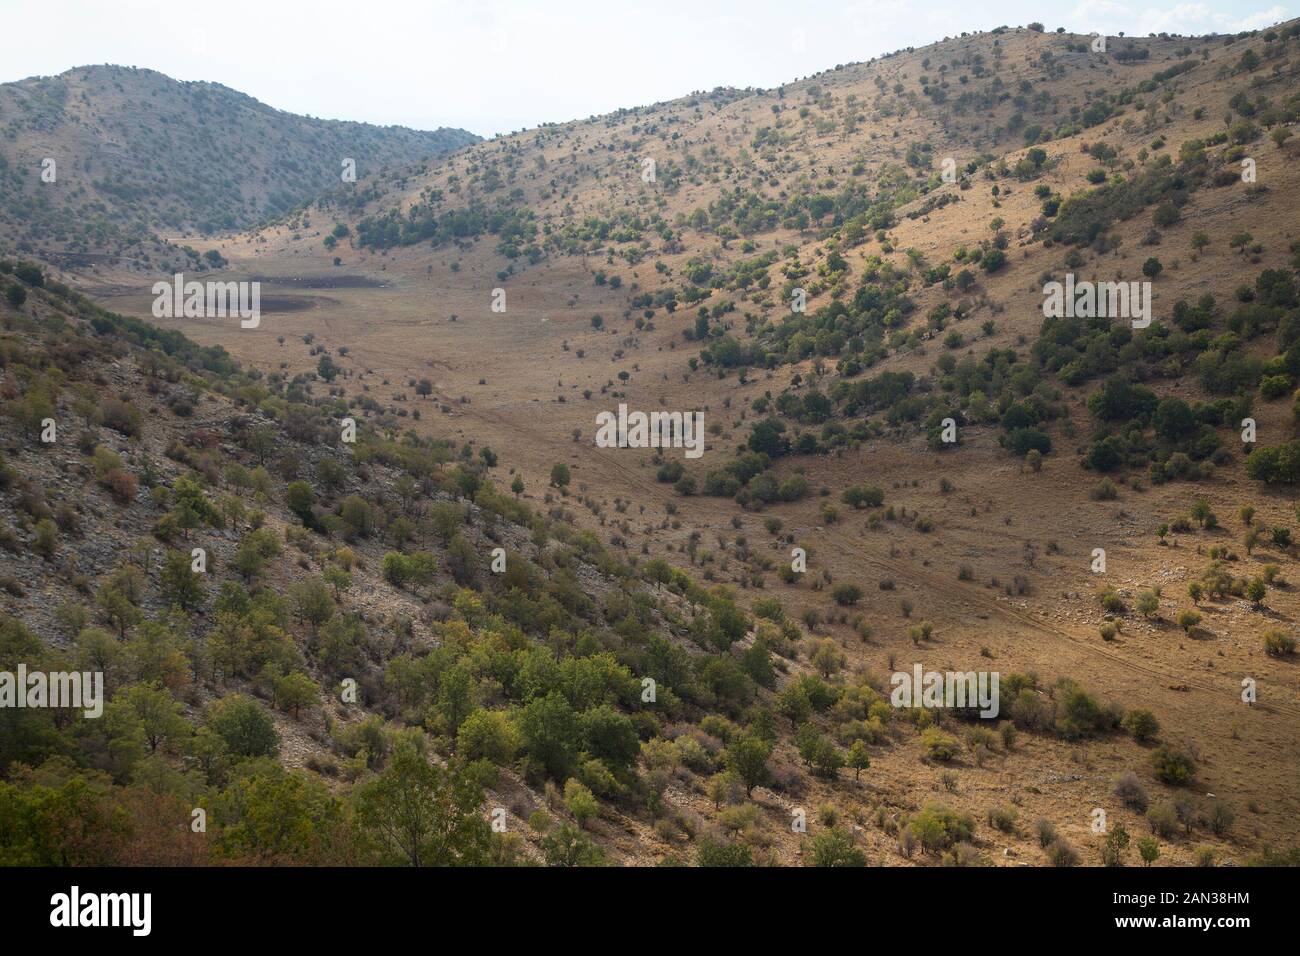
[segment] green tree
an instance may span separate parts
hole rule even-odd
[[[329,566],[321,573],[325,582],[333,589],[336,602],[341,600],[343,593],[350,589],[353,583],[352,576],[345,570],[336,566]]]
[[[221,855],[244,859],[251,857],[262,863],[311,863],[323,844],[325,835],[333,831],[339,822],[341,806],[339,801],[330,795],[321,782],[301,772],[288,772],[272,760],[251,760],[234,769],[232,782],[217,797],[214,804],[214,817],[220,828],[215,840]]]
[[[117,693],[113,703],[127,707],[139,722],[150,752],[154,752],[166,741],[181,743],[190,732],[190,726],[183,716],[181,705],[172,697],[171,693],[154,683],[133,685]]]
[[[585,827],[588,820],[594,818],[599,811],[599,804],[591,790],[577,779],[570,778],[565,782],[564,793],[564,802],[566,807],[574,816],[580,827]]]
[[[1147,836],[1140,838],[1137,842],[1137,846],[1142,860],[1145,866],[1150,866],[1159,856],[1159,845],[1157,840],[1151,836]]]
[[[727,768],[739,778],[745,787],[746,795],[751,797],[755,787],[767,784],[769,777],[767,762],[772,752],[771,744],[753,735],[742,735],[732,740],[725,751],[724,760]]]
[[[293,605],[295,613],[299,620],[308,624],[313,634],[334,615],[334,602],[329,588],[322,579],[309,578],[290,585],[288,595]]]
[[[294,481],[286,487],[286,507],[301,520],[305,527],[313,527],[315,522],[314,514],[315,494],[310,485],[304,481]]]
[[[867,745],[862,739],[855,741],[848,752],[847,765],[855,771],[855,780],[860,780],[861,771],[870,767],[869,751]]]
[[[461,722],[457,735],[457,753],[468,760],[485,759],[496,765],[510,764],[523,746],[523,740],[517,727],[506,712],[484,709],[475,710]]]
[[[600,866],[604,864],[603,852],[578,828],[564,821],[543,838],[540,845],[547,865],[554,867],[587,867]]]
[[[1101,852],[1103,865],[1110,867],[1122,867],[1124,863],[1124,854],[1130,842],[1130,837],[1122,823],[1116,823],[1108,833]]]
[[[180,476],[173,484],[171,491],[172,513],[177,525],[187,533],[202,526],[220,527],[223,522],[220,512],[207,498],[201,486],[194,480]]]
[[[320,689],[304,672],[296,671],[276,680],[274,686],[275,701],[277,706],[290,713],[296,720],[302,708],[309,707],[318,700]]]
[[[543,765],[550,776],[560,779],[566,777],[574,762],[579,736],[579,718],[562,694],[552,689],[545,697],[536,697],[524,707],[520,716],[520,726],[526,751]]]
[[[377,843],[384,859],[410,866],[483,866],[489,861],[492,845],[491,827],[481,813],[483,793],[474,776],[456,762],[443,767],[432,764],[425,751],[423,734],[417,730],[400,733],[386,768],[381,774],[357,786],[355,797],[358,824],[366,835]]]
[[[201,604],[205,596],[205,591],[201,583],[202,575],[192,570],[192,559],[187,553],[177,550],[169,550],[165,557],[160,574],[160,581],[163,598],[168,604],[177,606],[185,610],[190,610]]]
[[[221,737],[230,753],[240,757],[274,756],[278,750],[279,739],[272,720],[265,708],[248,696],[241,694],[234,694],[213,703],[208,716],[208,726]]]

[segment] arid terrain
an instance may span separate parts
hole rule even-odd
[[[644,746],[639,773],[669,772],[658,802],[612,796],[584,826],[612,863],[692,862],[701,838],[747,845],[761,862],[800,864],[818,831],[844,831],[872,864],[1049,865],[1062,843],[1096,866],[1117,821],[1136,839],[1159,833],[1158,865],[1241,862],[1300,844],[1300,678],[1294,653],[1267,651],[1265,633],[1300,637],[1300,515],[1295,481],[1251,478],[1235,400],[1248,395],[1259,447],[1293,443],[1300,417],[1285,331],[1300,305],[1279,297],[1277,318],[1252,319],[1271,294],[1270,269],[1295,284],[1299,180],[1294,139],[1269,136],[1300,118],[1300,35],[1286,27],[1237,37],[1109,39],[1104,53],[1089,38],[1015,27],[955,38],[763,90],[721,90],[468,145],[399,177],[366,178],[252,232],[168,230],[162,237],[225,264],[186,278],[261,282],[261,322],[251,329],[234,318],[154,318],[152,284],[170,273],[106,263],[58,272],[99,306],[222,348],[246,368],[345,402],[369,428],[493,453],[495,482],[538,513],[593,533],[611,553],[642,570],[659,558],[708,587],[725,586],[754,620],[734,652],[752,646],[775,597],[794,635],[751,704],[776,715],[771,784],[723,799],[702,772]],[[889,696],[889,676],[919,664],[927,671],[999,671],[1007,733],[982,734],[958,717],[938,720],[958,746],[948,755],[925,732],[932,720],[899,715],[865,733],[871,708],[847,692],[809,719],[782,694],[804,675]],[[1114,339],[1118,362],[1089,350],[1076,377],[1034,350],[1045,330],[1043,284],[1069,272],[1079,281],[1151,281],[1153,329]],[[1151,478],[1171,452],[1088,401],[1116,377],[1189,405],[1226,401],[1196,476]],[[703,411],[706,452],[596,446],[596,415],[622,405],[647,411]],[[802,484],[790,494],[710,493],[709,476],[758,447],[756,426],[775,415],[793,446],[768,462],[775,485]],[[525,821],[540,806],[563,815],[553,783],[506,764],[486,801],[505,806],[533,857],[540,837]],[[277,713],[285,767],[315,768],[330,747],[306,728],[361,718],[328,702],[302,722]],[[1064,677],[1105,706],[1153,714],[1160,729],[1148,739],[1102,717],[1084,729],[1063,725]],[[914,848],[915,814],[936,804],[973,818],[976,835],[945,855]],[[844,748],[866,741],[870,768],[815,772],[797,731],[810,721]],[[1067,226],[1070,198],[1107,188],[1127,198],[1082,242]],[[1214,350],[1256,358],[1264,370],[1245,385],[1213,386],[1199,362]],[[1051,452],[1012,452],[1007,414],[1022,403],[1038,409]],[[1013,709],[1010,675],[1032,675],[1057,714],[1040,726]],[[853,396],[856,384],[905,373],[910,406]],[[1175,302],[1194,303],[1213,295],[1211,332],[1175,324]],[[1184,786],[1158,778],[1160,748],[1191,757],[1195,770]],[[366,609],[378,619],[421,604],[376,584]],[[1131,443],[1121,462],[1101,467],[1094,447],[1112,433]],[[684,714],[655,739],[718,735]],[[6,598],[10,611],[45,636],[31,596]],[[1224,590],[1189,593],[1214,565],[1229,576]],[[1001,355],[1004,366],[986,386],[960,380]],[[884,498],[857,508],[844,492],[866,484]],[[877,308],[867,294],[892,297],[865,331],[855,316]],[[939,419],[952,417],[960,441],[936,440]],[[204,422],[237,414],[205,399]],[[796,547],[807,552],[807,571],[787,574]],[[107,385],[127,395],[138,387],[127,376]],[[1287,379],[1265,397],[1260,376]]]

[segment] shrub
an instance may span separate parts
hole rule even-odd
[[[843,502],[856,509],[868,507],[879,507],[883,504],[884,498],[883,492],[879,487],[867,485],[858,485],[845,489],[841,496]]]
[[[566,807],[574,816],[580,826],[585,827],[588,820],[595,816],[599,809],[599,804],[591,790],[575,778],[571,778],[566,781],[564,789],[564,802]]]
[[[1215,799],[1212,803],[1207,816],[1207,823],[1212,833],[1220,837],[1224,836],[1235,820],[1235,814],[1228,805],[1219,799]]]
[[[1159,724],[1156,718],[1150,711],[1142,709],[1136,709],[1127,713],[1124,719],[1123,726],[1137,741],[1142,742],[1153,738],[1159,733]]]
[[[1109,501],[1118,499],[1118,490],[1114,482],[1106,478],[1093,488],[1089,495],[1093,500],[1100,501]]]
[[[955,758],[960,750],[960,744],[956,738],[948,734],[937,727],[931,726],[924,730],[921,737],[922,743],[931,759],[942,762],[947,762]]]
[[[1079,862],[1079,857],[1076,851],[1062,839],[1056,839],[1047,849],[1048,859],[1052,866],[1059,867],[1070,867],[1077,866]]]
[[[1136,774],[1131,771],[1126,771],[1118,777],[1114,787],[1114,795],[1122,801],[1125,806],[1143,814],[1148,809],[1148,800],[1147,795]]]
[[[1144,865],[1148,866],[1158,858],[1159,854],[1159,844],[1153,837],[1147,836],[1138,839],[1137,844],[1140,856],[1143,861]]]
[[[865,854],[855,846],[851,832],[841,827],[831,827],[810,839],[810,865],[817,867],[864,867],[868,864]]]
[[[122,506],[129,506],[135,499],[138,489],[138,480],[134,474],[122,468],[113,468],[107,472],[101,480],[101,484],[107,489],[115,502]]]
[[[697,851],[696,862],[699,867],[749,867],[753,865],[752,850],[742,842],[721,842],[706,837],[701,839]]]
[[[1152,762],[1157,779],[1171,786],[1186,786],[1195,776],[1195,761],[1189,753],[1169,746],[1162,746],[1153,754]]]
[[[1178,824],[1178,818],[1174,807],[1168,803],[1161,803],[1152,806],[1146,813],[1146,819],[1153,833],[1163,838],[1170,838],[1176,832]]]
[[[908,821],[907,830],[926,852],[935,852],[946,849],[955,843],[969,841],[973,835],[975,827],[974,819],[970,815],[955,811],[942,804],[932,803],[923,808]]]
[[[854,584],[848,583],[842,583],[835,586],[832,591],[832,595],[837,604],[841,606],[851,606],[857,603],[861,599],[862,591],[860,587]]]
[[[988,821],[991,826],[1004,833],[1013,833],[1015,829],[1015,824],[1018,814],[1014,806],[1008,804],[993,808],[988,811]]]
[[[1270,630],[1264,633],[1263,639],[1265,651],[1269,656],[1278,657],[1289,656],[1295,653],[1296,645],[1296,639],[1278,630]]]
[[[1040,847],[1045,849],[1058,839],[1057,832],[1054,825],[1050,821],[1045,818],[1039,818],[1035,824],[1035,830]]]
[[[101,412],[104,425],[127,436],[136,436],[140,431],[142,416],[138,409],[126,402],[118,399],[108,398],[101,404]]]

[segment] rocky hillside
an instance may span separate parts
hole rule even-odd
[[[6,294],[0,313],[0,406],[5,434],[0,462],[0,547],[4,552],[0,670],[93,670],[105,674],[107,703],[101,720],[63,711],[0,708],[0,864],[261,862],[546,863],[568,865],[643,859],[652,842],[682,843],[699,825],[690,810],[668,807],[682,750],[694,771],[723,766],[732,733],[759,755],[733,786],[765,784],[775,728],[760,742],[732,724],[774,680],[773,658],[725,590],[706,590],[660,563],[637,568],[574,527],[559,502],[540,514],[522,503],[490,448],[423,440],[366,404],[312,380],[242,371],[224,352],[104,311],[28,264],[0,263]],[[393,840],[390,831],[411,794],[446,795],[451,806],[411,843]],[[74,840],[39,809],[43,801],[66,802],[80,830]],[[210,829],[180,836],[200,808]]]

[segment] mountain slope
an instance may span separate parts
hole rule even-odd
[[[112,66],[95,66],[0,85],[0,251],[35,253],[67,265],[119,259],[143,268],[153,256],[168,256],[158,240],[177,234],[240,230],[276,216],[340,185],[344,159],[354,160],[357,177],[447,154],[478,139],[472,133],[446,128],[430,132],[310,118],[279,111],[219,84],[175,81],[154,71]],[[44,159],[54,159],[54,183],[41,179]]]

